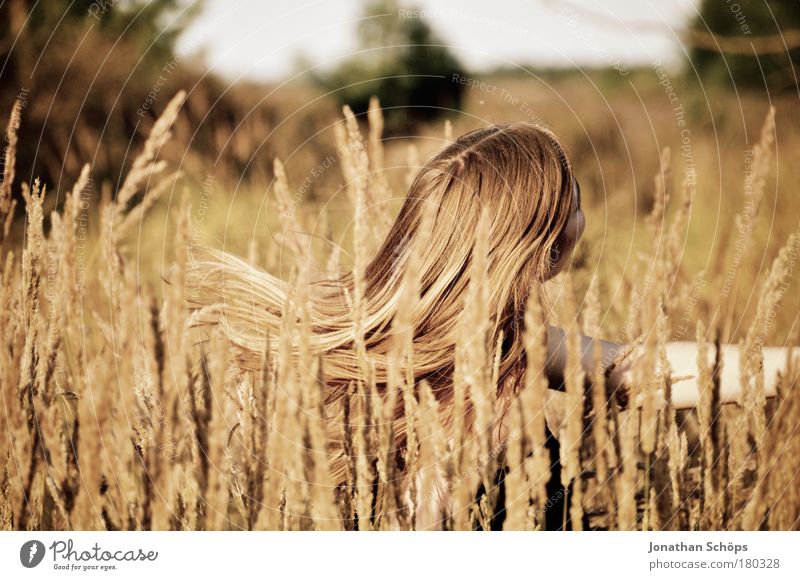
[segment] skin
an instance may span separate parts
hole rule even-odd
[[[628,403],[625,385],[626,375],[642,352],[641,346],[637,346],[622,360],[614,363],[618,356],[631,350],[628,345],[583,336],[581,345],[582,365],[588,377],[594,373],[594,345],[599,342],[601,349],[601,362],[605,370],[609,389],[616,394],[617,401],[625,408]],[[697,365],[698,348],[695,342],[674,342],[666,344],[666,355],[675,377],[683,377],[672,385],[672,400],[677,408],[690,408],[696,406],[699,399],[697,380],[699,373]],[[558,247],[554,253],[555,261],[549,277],[554,276],[568,264],[573,252],[585,229],[585,217],[580,205],[580,187],[577,183],[573,193],[576,198],[570,218]],[[566,336],[563,329],[550,326],[548,330],[548,356],[545,369],[551,389],[564,390],[564,370],[567,366]],[[740,396],[740,384],[738,374],[738,357],[737,346],[722,344],[723,372],[721,379],[722,403],[737,402]],[[775,396],[777,379],[781,371],[785,371],[785,364],[787,347],[764,347],[765,392],[768,397]]]
[[[580,186],[576,180],[573,192],[574,200],[572,213],[554,255],[555,260],[548,278],[552,278],[567,266],[577,245],[585,230],[586,218],[581,206]],[[567,362],[566,334],[563,329],[551,326],[548,329],[548,355],[546,370],[551,388],[563,390],[564,372]],[[626,349],[625,345],[583,336],[581,348],[583,368],[588,373],[593,373],[594,363],[594,346],[596,342],[600,343],[602,351],[601,359],[605,369],[609,367],[619,354]],[[613,367],[608,377],[609,385],[613,391],[623,387],[623,376],[630,363],[626,361]]]
[[[581,203],[580,186],[576,179],[573,191],[573,210],[560,240],[551,257],[555,258],[552,269],[547,273],[550,279],[563,270],[568,263],[575,248],[578,242],[584,233],[586,221],[584,213],[581,207]]]

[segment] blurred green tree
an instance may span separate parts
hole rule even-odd
[[[460,110],[464,85],[453,81],[454,75],[465,76],[465,68],[425,21],[425,12],[417,9],[401,9],[397,0],[372,0],[366,7],[357,29],[360,50],[328,74],[319,75],[317,79],[327,91],[333,92],[341,102],[347,104],[358,114],[367,111],[370,96],[377,95],[384,110],[387,132],[407,131],[417,123],[428,122],[449,111]]]
[[[184,0],[73,0],[69,2],[45,2],[30,0],[9,0],[0,3],[0,113],[4,130],[13,101],[19,98],[23,101],[22,124],[23,138],[19,140],[17,166],[20,179],[28,181],[37,176],[56,189],[64,175],[75,178],[83,162],[92,161],[95,178],[106,179],[120,174],[130,139],[147,131],[139,127],[148,119],[152,119],[182,83],[178,79],[183,72],[174,49],[176,40],[200,9],[203,3]]]
[[[785,35],[788,30],[796,33],[800,28],[800,2],[796,0],[702,0],[698,14],[692,24],[692,30],[700,34],[709,33],[740,40],[744,49],[742,54],[709,49],[703,46],[694,46],[690,53],[690,63],[702,77],[744,88],[759,87],[774,90],[794,89],[797,85],[797,64],[800,60],[800,47],[778,43],[778,50],[763,50],[763,38]]]

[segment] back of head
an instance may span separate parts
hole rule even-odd
[[[529,123],[513,123],[474,130],[462,136],[441,151],[422,168],[411,186],[401,210],[382,246],[367,268],[367,296],[378,304],[393,299],[399,291],[400,280],[421,224],[424,204],[431,201],[437,210],[421,259],[422,295],[415,318],[415,341],[421,345],[416,371],[425,374],[451,366],[457,321],[464,307],[474,234],[483,211],[489,219],[489,298],[494,338],[504,331],[508,347],[501,371],[509,371],[521,354],[520,329],[525,303],[532,286],[547,279],[553,267],[552,254],[567,224],[573,205],[573,179],[571,167],[562,146],[550,131]]]
[[[444,413],[452,411],[452,377],[460,321],[468,290],[474,235],[482,214],[488,217],[488,303],[492,346],[503,336],[499,386],[516,383],[526,362],[521,332],[525,305],[532,286],[546,280],[552,268],[551,253],[564,231],[572,209],[573,173],[562,146],[550,131],[526,122],[480,128],[465,134],[439,152],[419,172],[389,233],[365,270],[364,331],[367,353],[379,393],[388,381],[388,358],[393,338],[391,329],[412,250],[420,277],[420,295],[411,312],[403,313],[413,326],[413,379],[429,381]],[[226,258],[202,264],[201,282],[212,299],[205,302],[220,311],[221,329],[239,355],[244,370],[259,370],[268,340],[272,354],[278,351],[288,285],[242,261]],[[335,280],[312,284],[309,293],[312,336],[304,343],[320,356],[322,381],[327,404],[339,404],[352,383],[365,380],[362,363],[356,356],[352,311],[343,296],[354,292],[352,271]],[[341,435],[331,421],[332,457],[335,475],[342,476]],[[430,202],[435,209],[424,249],[414,244],[422,228],[423,209]],[[398,407],[396,434],[401,447],[405,431],[402,406]]]

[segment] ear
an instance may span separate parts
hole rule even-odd
[[[548,258],[549,258],[545,274],[548,278],[552,272],[557,268],[561,256],[561,252],[560,241],[557,241],[551,246]]]
[[[550,262],[552,266],[555,266],[558,262],[561,252],[557,241],[550,249]]]

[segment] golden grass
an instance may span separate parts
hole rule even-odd
[[[306,283],[316,264],[337,264],[335,251],[319,260],[307,244],[282,164],[275,162],[275,192],[286,245],[297,261],[277,352],[267,351],[259,372],[240,372],[220,335],[196,336],[190,311],[193,240],[190,199],[185,195],[174,218],[172,267],[162,296],[139,280],[125,244],[133,226],[177,179],[158,158],[185,96],[180,93],[169,103],[117,193],[91,217],[82,199],[95,194],[87,166],[45,231],[45,186],[21,184],[27,223],[22,247],[8,247],[3,235],[0,372],[4,429],[0,430],[0,529],[43,529],[488,529],[502,512],[505,529],[541,530],[552,501],[544,487],[551,474],[545,440],[544,316],[541,296],[532,294],[525,317],[526,376],[503,425],[497,423],[497,367],[483,365],[499,345],[488,343],[485,275],[488,232],[485,218],[476,230],[469,292],[456,351],[453,425],[445,425],[429,384],[411,380],[413,330],[406,315],[420,297],[417,263],[425,238],[415,247],[394,322],[388,389],[379,396],[366,352],[363,322],[364,268],[388,221],[389,184],[383,177],[382,119],[377,101],[370,107],[367,141],[349,109],[336,132],[354,215],[354,337],[363,378],[351,385],[339,414],[329,416],[318,381],[326,373],[310,344],[311,327]],[[729,328],[731,304],[711,320],[697,320],[701,397],[698,409],[699,452],[689,451],[687,431],[669,400],[672,376],[664,352],[672,318],[687,288],[672,289],[695,192],[688,179],[676,209],[668,220],[670,157],[665,151],[656,183],[656,201],[647,223],[654,244],[639,260],[637,296],[623,333],[646,344],[647,354],[634,369],[630,409],[621,409],[599,373],[587,391],[579,363],[579,330],[595,336],[600,330],[600,281],[593,280],[580,313],[569,275],[561,317],[569,329],[565,416],[560,428],[563,484],[570,489],[572,528],[639,529],[799,529],[800,501],[795,478],[800,466],[798,367],[792,360],[775,402],[765,400],[760,354],[771,320],[781,303],[800,243],[797,232],[790,236],[760,288],[755,319],[743,343],[742,405],[719,409],[720,360],[709,366],[707,350],[719,347],[721,327]],[[9,125],[7,162],[0,193],[0,223],[13,213],[15,108]],[[336,487],[328,459],[327,429],[335,422],[344,434],[345,483]],[[763,188],[774,126],[771,113],[755,155],[757,188]],[[400,476],[395,460],[395,408],[404,408],[407,477]],[[89,217],[101,220],[96,253],[88,252],[83,226]],[[501,499],[496,477],[505,470],[505,499]],[[407,149],[411,165],[418,164],[416,148]],[[718,330],[712,347],[708,326]]]

